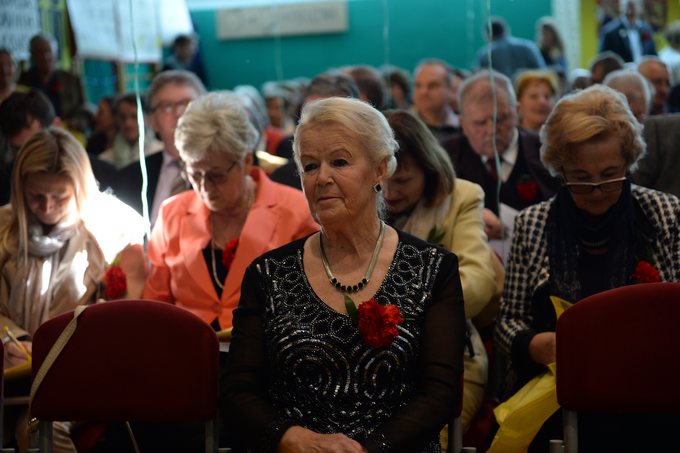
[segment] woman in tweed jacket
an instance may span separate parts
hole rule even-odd
[[[680,201],[675,196],[632,185],[628,178],[645,152],[645,144],[641,137],[642,127],[631,113],[625,97],[609,88],[598,85],[564,98],[558,103],[541,132],[541,159],[553,175],[561,177],[563,184],[555,198],[523,210],[517,217],[510,256],[508,261],[503,298],[496,325],[496,343],[509,357],[510,365],[501,397],[505,400],[555,360],[555,315],[550,296],[557,296],[572,303],[602,291],[635,283],[641,267],[655,268],[661,281],[680,281]]]

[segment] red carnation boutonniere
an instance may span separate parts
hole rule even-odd
[[[528,174],[522,174],[516,184],[516,190],[519,197],[524,200],[529,201],[534,201],[537,195],[537,187],[535,183]]]
[[[120,260],[120,254],[113,262],[106,272],[102,283],[103,287],[103,291],[108,301],[120,298],[126,293],[127,285],[126,276],[119,264]]]
[[[640,29],[639,32],[641,41],[647,41],[651,39],[652,39],[651,34],[646,30]]]
[[[58,94],[62,87],[62,82],[60,81],[56,81],[52,86],[50,92],[54,95]]]
[[[235,257],[236,250],[238,246],[239,242],[239,238],[237,237],[235,238],[231,238],[226,245],[223,250],[222,257],[222,263],[227,270],[229,270]]]
[[[352,299],[348,296],[344,296],[345,304],[348,314],[354,323],[358,328],[360,334],[365,343],[372,347],[377,348],[391,345],[394,338],[399,335],[396,325],[406,321],[414,321],[410,318],[403,318],[400,309],[395,305],[386,305],[378,303],[374,298],[364,302],[357,309]]]
[[[660,275],[658,271],[654,266],[655,263],[650,250],[648,248],[647,253],[647,261],[642,260],[638,260],[635,270],[631,277],[633,281],[633,284],[648,283],[653,283],[660,282]]]

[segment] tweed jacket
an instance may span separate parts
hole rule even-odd
[[[656,190],[669,193],[680,197],[680,179],[676,171],[680,166],[680,155],[677,151],[677,143],[680,143],[680,114],[667,115],[651,116],[644,123],[643,135],[646,143],[647,153],[639,161],[638,168],[631,177],[631,181],[636,184]]]
[[[550,272],[549,260],[547,248],[547,218],[555,198],[530,207],[524,210],[517,216],[510,254],[507,265],[504,291],[495,331],[495,342],[507,355],[516,359],[518,353],[528,355],[528,345],[531,338],[538,333],[532,325],[532,297],[535,291],[548,283]],[[650,247],[662,282],[680,282],[680,200],[672,195],[633,185],[630,190],[633,198],[637,201],[653,227],[656,235]]]

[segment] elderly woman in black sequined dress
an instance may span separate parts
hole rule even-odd
[[[374,108],[355,99],[329,98],[306,105],[294,138],[295,155],[311,214],[321,226],[321,231],[260,256],[250,265],[244,278],[239,308],[235,311],[229,368],[223,383],[222,411],[253,451],[300,452],[440,452],[439,431],[450,419],[461,399],[459,383],[463,370],[465,315],[456,255],[385,225],[381,219],[386,209],[381,189],[396,167],[396,142],[385,118]]]

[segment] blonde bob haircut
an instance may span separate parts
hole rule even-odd
[[[212,92],[191,102],[184,113],[180,118],[175,133],[175,144],[184,162],[195,162],[204,159],[206,152],[210,151],[222,154],[232,161],[241,163],[246,154],[254,151],[260,135],[250,121],[241,99],[229,93],[221,92]]]
[[[383,114],[368,104],[358,99],[334,97],[308,102],[302,109],[300,121],[295,131],[293,145],[294,157],[300,176],[305,175],[301,163],[301,138],[306,130],[326,125],[336,125],[345,129],[347,133],[355,136],[359,141],[368,160],[376,166],[385,159],[387,160],[387,168],[386,179],[392,176],[397,166],[395,155],[398,149],[398,144],[394,138],[394,134]],[[383,192],[378,192],[377,207],[381,216],[387,212]]]
[[[515,90],[517,99],[521,102],[521,98],[524,92],[530,85],[544,83],[550,88],[553,96],[557,95],[558,86],[556,77],[553,71],[549,70],[528,70],[520,73],[515,80]]]
[[[29,214],[24,193],[24,187],[27,176],[33,173],[56,174],[67,176],[73,185],[76,211],[80,220],[85,222],[88,209],[88,204],[98,193],[97,183],[93,175],[90,162],[86,152],[78,140],[65,130],[53,127],[36,133],[25,142],[18,154],[13,169],[11,187],[11,204],[12,216],[10,221],[0,227],[0,248],[17,255],[22,254],[27,260],[27,227]]]
[[[557,103],[541,131],[541,160],[552,175],[558,176],[564,163],[574,161],[573,150],[574,146],[591,140],[614,139],[619,140],[622,155],[627,162],[629,172],[633,172],[637,167],[637,162],[646,153],[646,145],[641,135],[643,128],[634,117],[623,94],[603,85],[595,85],[586,89],[564,97]]]
[[[425,174],[425,185],[423,193],[427,206],[434,206],[440,204],[452,193],[455,183],[455,171],[449,155],[441,146],[424,122],[406,110],[391,110],[383,112],[394,132],[399,148],[399,152],[396,157],[399,166],[404,165],[405,158],[409,156],[412,160]]]

